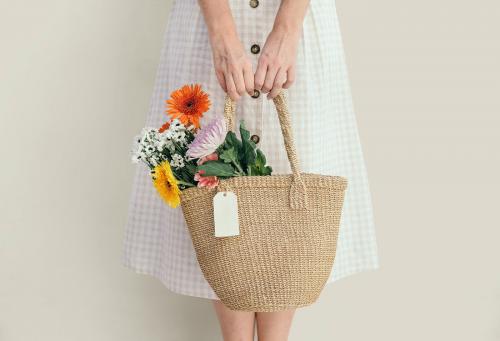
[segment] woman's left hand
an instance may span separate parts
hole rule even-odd
[[[287,29],[278,27],[273,29],[270,33],[261,52],[258,62],[254,80],[255,89],[268,94],[266,98],[270,99],[276,97],[279,92],[282,88],[289,88],[295,80],[295,72],[297,49],[301,31],[299,26],[297,29]]]

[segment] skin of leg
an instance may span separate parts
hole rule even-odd
[[[215,311],[219,321],[224,341],[254,341],[255,319],[255,312],[234,311],[230,309],[219,300],[212,300]]]
[[[257,312],[256,317],[258,340],[261,341],[287,341],[289,334],[293,318],[296,310],[292,309],[288,310],[276,312]]]

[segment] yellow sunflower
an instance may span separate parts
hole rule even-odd
[[[180,189],[178,188],[177,181],[171,169],[170,165],[168,161],[164,161],[156,166],[151,172],[153,183],[159,194],[165,202],[169,205],[174,208],[178,206],[180,202]]]

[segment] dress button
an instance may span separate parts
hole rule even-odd
[[[251,52],[254,54],[258,54],[260,51],[260,46],[256,44],[253,44],[251,47]]]
[[[254,91],[252,95],[250,96],[253,98],[258,98],[260,95],[260,91],[256,89],[254,89]]]
[[[259,0],[250,0],[249,3],[252,8],[255,8],[259,6]]]
[[[256,144],[259,142],[260,138],[258,135],[253,135],[249,138]]]

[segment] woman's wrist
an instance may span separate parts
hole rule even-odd
[[[235,23],[227,0],[198,0],[201,9],[203,13],[210,40],[213,42],[223,42],[231,39],[237,36]]]
[[[227,56],[235,53],[235,51],[243,51],[243,47],[235,31],[226,30],[225,32],[220,32],[216,31],[210,34],[209,38],[212,49],[214,56],[219,57],[223,57],[227,58]]]
[[[209,30],[209,37],[211,42],[215,44],[223,44],[225,45],[239,39],[237,34],[235,28],[230,25],[226,25],[228,26],[218,26],[215,28]]]
[[[299,35],[302,29],[304,17],[307,10],[309,4],[309,0],[282,0],[280,7],[276,15],[272,31],[273,30],[276,34],[277,33],[288,35],[295,36]]]
[[[296,39],[299,39],[301,34],[301,25],[279,24],[275,24],[272,29],[273,30],[269,33],[276,36],[277,36]]]
[[[235,24],[231,17],[218,22],[214,22],[207,25],[210,38],[215,40],[222,41],[229,39],[227,38],[232,38],[237,37],[236,28]]]
[[[295,36],[299,34],[301,32],[302,24],[302,20],[283,19],[277,18],[276,17],[272,30],[275,34],[276,33]]]

